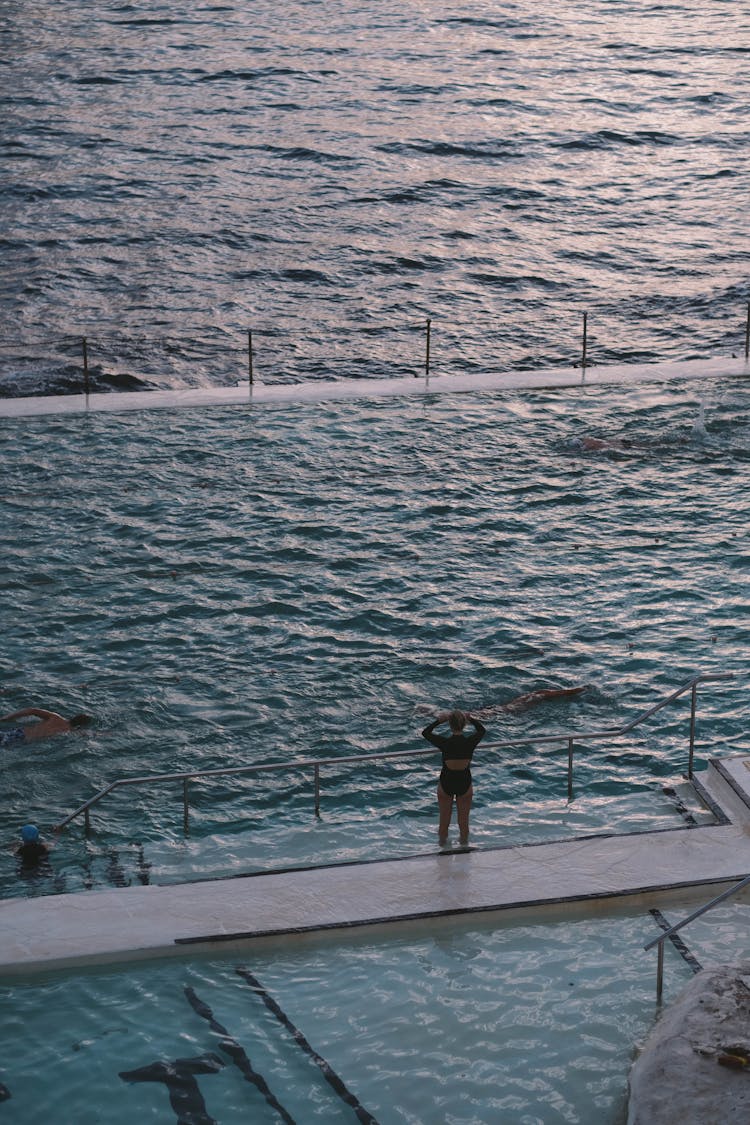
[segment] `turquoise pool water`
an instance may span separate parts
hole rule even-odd
[[[748,536],[746,492],[750,437],[747,384],[737,380],[664,386],[469,394],[406,400],[0,421],[3,527],[13,547],[0,564],[4,644],[0,664],[4,710],[35,703],[65,712],[88,710],[96,717],[92,732],[4,752],[0,827],[9,847],[21,823],[32,818],[46,830],[114,777],[423,747],[418,732],[429,714],[445,706],[492,707],[536,686],[589,685],[582,697],[489,721],[492,740],[623,722],[698,672],[734,671],[735,682],[704,689],[699,699],[698,755],[747,749]],[[236,779],[193,786],[191,839],[183,840],[180,787],[134,790],[107,799],[93,815],[93,837],[72,826],[53,854],[54,875],[31,886],[19,882],[9,850],[0,862],[3,895],[423,851],[435,846],[435,769],[422,758],[398,765],[351,768],[332,786],[324,774],[322,819],[314,821],[310,774],[275,781]],[[682,700],[624,743],[577,748],[575,802],[566,802],[565,750],[526,748],[480,758],[472,830],[477,846],[494,846],[596,831],[631,831],[682,823],[663,787],[681,776],[686,764],[688,704]],[[643,443],[622,451],[582,452],[575,441],[585,434],[626,436]]]
[[[242,962],[216,959],[129,966],[123,971],[48,976],[1,990],[10,1033],[0,1076],[12,1096],[3,1106],[3,1120],[15,1125],[65,1118],[82,1125],[176,1121],[162,1064],[181,1059],[195,1082],[192,1105],[196,1122],[355,1121],[355,1111],[325,1078],[292,1029],[328,1064],[356,1103],[382,1125],[443,1121],[458,1125],[498,1122],[620,1125],[624,1120],[628,1069],[655,1016],[656,957],[641,947],[659,931],[648,914],[505,928],[444,922],[389,940],[356,939],[253,950]],[[692,971],[670,947],[666,957],[666,999],[687,983]],[[242,1073],[237,1058],[265,1083],[265,1088]],[[141,1081],[124,1080],[136,1071]]]

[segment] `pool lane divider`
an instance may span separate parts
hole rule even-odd
[[[163,1084],[167,1089],[171,1105],[177,1117],[177,1125],[216,1125],[215,1120],[209,1115],[195,1075],[218,1074],[225,1065],[222,1059],[213,1053],[207,1053],[201,1056],[177,1059],[170,1061],[162,1059],[133,1070],[119,1072],[119,1077],[126,1083],[150,1082]]]
[[[670,941],[673,946],[695,974],[701,971],[703,967],[702,965],[688,947],[678,933],[670,934]],[[668,931],[672,926],[658,908],[653,908],[648,911],[660,927],[664,932]]]
[[[192,987],[188,986],[184,989],[186,998],[196,1013],[207,1021],[212,1030],[222,1036],[219,1046],[230,1058],[248,1082],[256,1086],[263,1095],[268,1105],[275,1110],[287,1125],[296,1125],[294,1119],[274,1095],[263,1076],[254,1069],[250,1059],[245,1050],[220,1022],[216,1020],[210,1007],[198,998]]]
[[[235,971],[241,978],[245,980],[273,1014],[292,1036],[297,1044],[312,1060],[319,1068],[326,1080],[341,1099],[352,1108],[358,1119],[364,1125],[378,1125],[376,1118],[367,1110],[362,1105],[327,1061],[314,1050],[302,1032],[290,1019],[276,1001],[253,974],[246,967],[238,966]]]

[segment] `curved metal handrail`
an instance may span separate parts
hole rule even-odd
[[[679,922],[670,927],[660,935],[648,943],[643,947],[646,952],[658,944],[657,987],[657,1002],[661,1000],[663,988],[664,943],[686,925],[704,914],[714,907],[750,885],[750,874],[732,887],[720,894]]]
[[[320,768],[324,766],[348,764],[356,762],[434,756],[434,748],[420,750],[409,750],[374,753],[322,759],[305,759],[297,761],[176,772],[117,779],[90,798],[55,826],[54,830],[59,831],[83,813],[87,831],[90,826],[89,814],[91,808],[114,790],[128,786],[152,784],[169,781],[183,781],[184,831],[189,834],[189,817],[187,792],[188,782],[194,779],[267,772],[292,771],[313,768],[315,788],[315,816],[320,814]],[[573,800],[573,742],[606,737],[621,737],[687,692],[691,690],[690,744],[688,766],[688,777],[692,778],[695,731],[697,684],[734,679],[733,673],[716,673],[696,676],[621,727],[602,728],[596,731],[525,737],[483,744],[483,749],[503,749],[522,746],[568,742],[568,799]]]

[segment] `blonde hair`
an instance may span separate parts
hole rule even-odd
[[[450,713],[448,721],[452,731],[459,733],[464,727],[466,723],[466,714],[457,708]]]

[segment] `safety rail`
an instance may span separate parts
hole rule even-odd
[[[185,837],[189,835],[189,806],[188,785],[191,780],[248,774],[314,769],[315,816],[320,816],[320,769],[325,766],[338,766],[357,762],[435,756],[434,748],[429,749],[383,752],[323,759],[306,759],[300,761],[177,772],[118,779],[109,784],[55,826],[55,831],[60,831],[80,815],[84,815],[86,832],[90,831],[90,809],[115,790],[129,786],[151,785],[162,782],[183,782],[183,828]],[[688,766],[687,776],[692,779],[693,773],[697,695],[697,684],[734,679],[733,673],[716,673],[696,676],[621,727],[603,728],[596,731],[525,737],[483,744],[483,749],[502,749],[532,745],[543,745],[566,742],[568,753],[567,784],[568,800],[573,800],[573,749],[576,741],[621,737],[687,692],[691,690],[691,703]]]
[[[750,874],[735,885],[708,902],[681,921],[675,924],[644,946],[645,952],[658,945],[657,980],[657,1002],[661,1001],[663,989],[664,947],[665,941],[691,922],[706,913],[718,904],[736,894],[746,887],[750,885]]]

